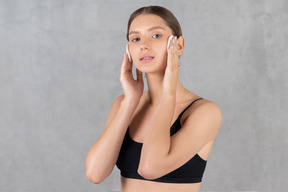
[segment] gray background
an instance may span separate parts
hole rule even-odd
[[[288,110],[287,72],[288,66],[288,0],[200,0],[181,1],[169,0],[163,1],[107,0],[24,0],[0,0],[0,162],[0,192],[48,192],[113,191],[120,190],[119,170],[115,167],[113,173],[102,183],[96,186],[85,178],[85,159],[87,151],[103,130],[109,110],[115,98],[123,92],[119,81],[120,69],[126,42],[125,36],[127,20],[132,12],[139,7],[153,4],[162,5],[171,10],[180,21],[186,41],[186,47],[181,60],[180,80],[186,88],[202,97],[218,104],[222,110],[223,121],[208,162],[202,185],[202,191],[287,191],[288,165],[287,161],[288,133],[286,121]]]

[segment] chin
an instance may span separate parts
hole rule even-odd
[[[151,73],[160,72],[164,70],[165,70],[166,66],[148,65],[150,64],[146,65],[148,64],[138,64],[136,67],[138,70],[144,73]]]
[[[167,62],[162,62],[162,63],[161,65],[158,61],[158,64],[156,61],[152,62],[154,61],[147,63],[143,63],[139,62],[135,64],[136,68],[140,71],[144,73],[149,73],[162,72],[164,69],[164,72],[167,66]]]

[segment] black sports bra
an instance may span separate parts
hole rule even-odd
[[[144,178],[137,172],[141,154],[141,151],[143,143],[136,142],[130,137],[129,132],[129,128],[128,126],[121,148],[116,164],[120,171],[122,176],[127,178],[131,178],[144,180],[148,180]],[[206,166],[206,161],[201,158],[197,153],[196,155],[183,165],[175,170],[161,177],[154,180],[149,180],[150,181],[162,182],[167,183],[197,183],[202,181],[202,177]],[[199,98],[194,100],[190,105],[183,110],[173,124],[170,129],[170,134],[171,136],[177,132],[181,128],[180,119],[183,114],[194,102],[204,98]]]

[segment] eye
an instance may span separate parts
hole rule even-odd
[[[140,40],[140,38],[134,38],[130,41],[135,42],[141,41]]]
[[[163,35],[158,34],[156,34],[152,36],[154,37],[152,38],[159,38]]]

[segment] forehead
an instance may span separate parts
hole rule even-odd
[[[152,14],[143,14],[136,17],[135,18],[132,22],[130,26],[130,27],[129,31],[140,30],[145,30],[150,28],[154,26],[160,26],[164,28],[166,31],[166,29],[170,29],[166,24],[166,22],[159,16]]]

